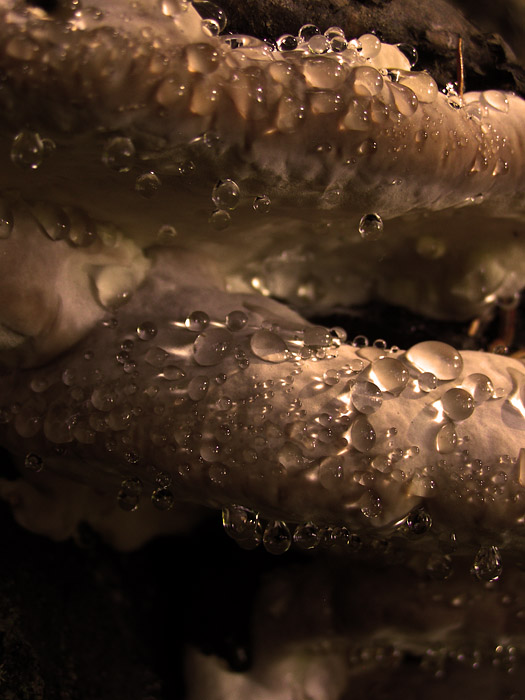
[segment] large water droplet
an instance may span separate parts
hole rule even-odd
[[[237,541],[244,540],[256,537],[259,523],[258,514],[254,511],[239,505],[233,505],[227,508],[223,508],[222,515],[223,524],[226,534]]]
[[[363,216],[360,221],[358,229],[361,236],[364,240],[371,241],[377,240],[382,236],[383,230],[383,222],[381,217],[375,213],[371,213]]]
[[[281,337],[275,333],[265,329],[262,329],[255,332],[250,339],[250,348],[254,355],[267,362],[276,363],[284,362],[287,358],[287,348],[285,343]]]
[[[224,10],[217,4],[208,0],[193,0],[193,5],[203,20],[203,27],[207,30],[210,35],[215,36],[222,32],[226,28],[227,22],[227,16]]]
[[[413,346],[408,350],[405,356],[410,363],[422,372],[431,372],[438,380],[452,380],[459,376],[463,368],[463,361],[459,352],[454,348],[448,344],[437,341],[424,341]]]
[[[471,394],[475,402],[479,404],[491,399],[494,394],[494,387],[490,379],[486,375],[479,373],[473,373],[466,377],[462,384],[465,389]]]
[[[454,452],[457,446],[458,439],[455,427],[452,423],[447,423],[440,428],[436,436],[436,447],[437,451],[443,454],[448,454]]]
[[[24,464],[25,468],[31,471],[35,472],[39,472],[43,469],[44,461],[41,456],[33,452],[29,452],[25,457]]]
[[[157,192],[161,185],[161,181],[155,173],[150,171],[138,176],[135,182],[135,189],[139,194],[145,198],[152,198]]]
[[[269,214],[271,209],[271,201],[269,195],[262,195],[254,198],[253,204],[253,208],[257,213],[264,214]]]
[[[474,411],[475,405],[474,400],[471,394],[465,390],[460,388],[451,388],[442,395],[441,400],[444,411],[449,418],[454,421],[461,421],[470,417]]]
[[[369,381],[357,381],[352,390],[351,399],[354,406],[359,412],[366,414],[370,414],[378,410],[381,406],[383,400],[381,391],[377,385]]]
[[[133,511],[137,509],[143,489],[143,485],[140,479],[136,478],[129,478],[122,481],[120,489],[117,496],[118,505],[125,511]]]
[[[414,535],[422,535],[429,531],[432,525],[432,519],[428,512],[421,508],[410,513],[406,519],[406,526],[409,532]]]
[[[212,194],[212,200],[219,210],[232,210],[236,208],[239,203],[240,195],[240,188],[232,179],[226,179],[218,182],[213,189]]]
[[[475,557],[472,568],[472,572],[478,580],[486,582],[496,581],[500,578],[502,571],[502,565],[501,556],[498,547],[494,546],[481,546]]]
[[[222,328],[209,328],[200,334],[195,340],[193,348],[194,358],[197,363],[202,366],[212,366],[218,364],[224,359],[231,354],[233,347],[233,336],[230,331]]]
[[[263,537],[263,544],[265,548],[269,553],[278,555],[286,552],[290,548],[292,540],[290,530],[285,522],[273,520],[268,523],[265,529]]]
[[[152,322],[148,321],[144,321],[138,325],[136,331],[138,336],[141,340],[146,341],[150,340],[157,335],[157,329],[156,325]]]
[[[43,141],[39,134],[35,132],[25,130],[18,133],[15,137],[12,144],[10,156],[13,163],[25,169],[35,170],[40,166],[43,161],[45,153],[45,149]]]
[[[172,509],[175,501],[173,494],[169,489],[165,487],[161,487],[154,490],[151,497],[152,503],[154,507],[158,510],[163,511],[167,511]]]
[[[374,361],[371,366],[369,373],[370,379],[382,390],[396,395],[400,394],[407,384],[409,376],[408,372],[401,362],[393,358],[384,357]]]
[[[318,527],[312,522],[309,522],[304,524],[297,526],[293,536],[293,541],[299,549],[306,550],[311,550],[317,547],[320,543],[322,539],[322,533]]]
[[[351,445],[357,450],[361,452],[366,452],[374,446],[376,439],[376,435],[375,430],[364,415],[359,415],[353,420],[350,430]]]
[[[244,311],[240,310],[235,310],[227,314],[225,321],[228,329],[232,332],[238,332],[244,328],[248,320],[248,316]]]
[[[135,148],[133,142],[128,137],[115,137],[106,143],[102,156],[102,160],[105,165],[113,170],[122,173],[128,172],[133,165],[135,157]]]

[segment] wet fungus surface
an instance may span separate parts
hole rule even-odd
[[[116,587],[137,603],[141,639],[129,649],[155,648],[162,686],[148,679],[138,696],[216,700],[334,700],[365,697],[464,696],[517,699],[522,675],[524,609],[522,558],[525,509],[525,367],[504,348],[484,353],[487,335],[466,330],[473,319],[482,328],[495,313],[516,313],[525,272],[523,225],[525,169],[520,68],[507,63],[498,86],[476,76],[479,89],[463,94],[453,77],[444,85],[420,65],[417,48],[396,39],[397,25],[377,14],[393,38],[306,23],[264,39],[231,31],[225,10],[208,2],[120,0],[106,6],[2,0],[0,4],[0,445],[10,456],[0,480],[0,494],[22,526],[57,541],[95,537],[94,551],[135,550],[157,536],[171,534],[144,551],[176,551],[190,569],[189,544],[206,548],[209,562],[175,582],[166,566],[148,562],[163,583],[139,572],[147,555],[128,555]],[[154,612],[141,593],[153,589],[180,630],[145,621]],[[479,36],[465,24],[467,54],[483,75]],[[97,697],[95,684],[83,693],[71,675],[69,697]],[[441,48],[445,29],[429,17],[427,30]],[[32,683],[44,699],[53,692],[44,674]],[[216,555],[218,515],[222,514],[224,555]],[[13,671],[1,682],[16,697]],[[241,547],[232,556],[228,537]],[[169,671],[170,647],[178,662]]]

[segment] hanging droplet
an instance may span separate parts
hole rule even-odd
[[[233,210],[238,206],[240,198],[240,188],[232,179],[226,179],[218,182],[213,189],[212,194],[212,201],[219,209],[226,210]]]
[[[122,481],[120,489],[117,496],[117,500],[120,507],[121,508],[126,511],[133,511],[137,509],[143,489],[143,485],[140,479],[136,478],[130,478]]]
[[[33,452],[31,452],[25,455],[24,465],[28,470],[39,473],[43,468],[44,462],[41,456]]]
[[[257,532],[259,520],[257,512],[239,505],[231,505],[233,506],[223,508],[222,513],[223,526],[225,531],[228,536],[236,540],[243,540],[255,537]]]
[[[365,240],[370,241],[376,241],[382,236],[383,230],[383,222],[381,217],[375,213],[371,213],[363,216],[360,221],[358,229],[361,237]]]
[[[263,196],[258,196],[254,198],[253,204],[253,208],[257,213],[264,214],[269,214],[271,209],[271,202],[270,197],[266,195],[261,195]]]
[[[441,401],[444,411],[449,418],[454,421],[461,421],[470,417],[474,411],[475,405],[472,395],[464,389],[458,388],[452,388],[445,392],[441,397]]]
[[[268,522],[263,535],[263,544],[265,548],[269,553],[277,555],[283,554],[290,548],[292,540],[290,531],[286,523],[282,521],[273,520]]]
[[[152,503],[154,507],[158,510],[163,511],[167,511],[173,508],[175,500],[173,494],[169,489],[165,487],[161,487],[154,490],[151,497]]]
[[[296,527],[293,537],[293,541],[298,548],[304,550],[312,550],[319,546],[322,539],[322,532],[314,523],[310,522],[303,524]]]
[[[287,358],[287,348],[285,343],[281,337],[275,333],[265,329],[260,329],[253,334],[250,339],[250,348],[254,355],[267,362],[274,363],[284,362]]]
[[[437,341],[424,341],[411,347],[406,353],[405,358],[414,366],[422,372],[431,372],[439,380],[452,380],[459,376],[463,368],[463,360],[460,353],[454,348],[448,344]]]
[[[193,6],[197,11],[201,17],[203,22],[203,28],[212,36],[216,36],[226,29],[227,21],[227,16],[223,9],[216,4],[208,0],[193,0]]]
[[[481,546],[475,557],[471,571],[478,580],[486,582],[496,581],[500,578],[502,571],[502,565],[501,556],[498,547],[494,546]]]
[[[157,175],[151,171],[138,176],[135,182],[135,191],[145,198],[150,198],[155,195],[161,186],[161,182]]]
[[[157,335],[157,328],[155,324],[149,321],[144,321],[138,325],[136,331],[138,336],[141,340],[146,341],[150,340]]]
[[[135,148],[133,142],[128,137],[115,137],[106,143],[102,156],[102,161],[107,167],[120,173],[124,173],[129,171],[133,165],[135,157]]]
[[[25,130],[18,133],[15,137],[12,144],[10,156],[13,163],[25,169],[36,170],[42,164],[45,154],[45,150],[43,141],[39,134],[35,132]]]
[[[225,230],[229,226],[231,222],[231,218],[230,214],[226,210],[218,209],[212,213],[209,219],[209,223],[217,230]]]

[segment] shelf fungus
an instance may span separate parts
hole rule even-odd
[[[362,568],[347,583],[365,607],[377,604],[366,595],[380,596],[410,616],[406,589],[415,585],[421,611],[404,627],[400,620],[374,624],[344,602],[337,607],[344,619],[359,618],[352,635],[318,620],[286,644],[275,629],[267,630],[278,653],[262,649],[257,674],[236,675],[195,653],[189,661],[203,670],[189,698],[370,698],[373,671],[396,680],[404,654],[416,660],[422,684],[452,663],[462,684],[466,666],[513,669],[523,653],[523,623],[505,624],[493,588],[504,579],[517,616],[523,584],[518,564],[525,546],[525,366],[506,355],[458,349],[438,340],[423,340],[404,350],[358,336],[349,343],[342,328],[321,326],[305,319],[379,300],[434,319],[467,320],[519,295],[525,278],[523,130],[525,103],[517,94],[492,89],[473,93],[441,92],[430,74],[417,68],[415,51],[381,41],[371,33],[353,39],[335,26],[324,32],[309,25],[272,43],[244,35],[224,34],[225,14],[208,2],[124,0],[82,8],[77,2],[58,3],[49,11],[15,0],[0,1],[0,443],[17,461],[21,480],[0,479],[0,492],[22,525],[57,539],[70,537],[84,520],[117,547],[132,549],[158,533],[189,531],[209,507],[222,511],[225,531],[247,550],[259,546],[276,555],[291,549],[323,551],[308,561],[312,590],[335,591],[328,548]],[[264,597],[288,600],[269,585],[261,604],[276,625],[298,624],[300,613],[285,601],[281,618]],[[474,645],[469,622],[475,611],[499,621]],[[291,595],[298,583],[288,571],[276,578]],[[455,605],[459,588],[475,602]],[[376,572],[377,560],[392,563],[385,575]]]

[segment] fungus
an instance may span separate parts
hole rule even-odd
[[[273,554],[332,545],[342,552],[366,540],[365,551],[394,556],[388,585],[398,593],[418,571],[447,581],[454,561],[459,562],[456,583],[418,584],[422,598],[472,586],[500,579],[503,556],[512,561],[523,546],[525,371],[520,361],[501,355],[458,350],[443,341],[424,341],[404,350],[358,337],[348,344],[343,330],[311,324],[302,316],[379,299],[437,318],[471,318],[521,290],[524,275],[522,125],[525,103],[515,94],[495,90],[443,95],[429,74],[414,69],[403,51],[369,34],[350,41],[340,29],[322,34],[314,27],[278,40],[276,47],[245,35],[223,35],[223,14],[203,19],[187,1],[113,2],[109,8],[58,9],[55,17],[15,0],[0,3],[2,133],[0,137],[2,267],[0,325],[2,403],[0,441],[17,459],[24,481],[0,480],[0,493],[23,525],[58,539],[70,536],[84,520],[122,549],[137,546],[159,531],[188,531],[202,515],[202,506],[222,509],[225,531],[247,549],[262,546]],[[261,655],[254,676],[236,678],[194,655],[194,661],[211,674],[215,695],[196,684],[193,697],[269,697],[275,682],[288,698],[297,682],[301,697],[340,698],[353,677],[368,672],[363,658],[349,672],[345,664],[357,645],[331,622],[315,620],[297,638],[276,644],[283,625],[301,613],[283,602],[289,613],[276,614],[276,629],[263,627],[261,648],[270,637],[279,649]],[[393,633],[360,620],[353,632],[375,652],[370,666],[384,668],[376,650],[387,642],[398,655],[445,647],[446,660],[467,640],[472,607],[446,616],[435,600],[434,617],[419,616]],[[391,602],[372,565],[363,564],[355,589],[370,586]],[[501,624],[481,644],[516,644],[522,632]],[[472,595],[479,609],[498,610],[490,588]],[[508,576],[518,611],[520,573]],[[285,573],[270,590],[284,581],[293,593],[294,575]],[[333,593],[334,577],[325,583],[313,575],[321,590]],[[460,569],[468,558],[474,577],[467,582]],[[302,673],[315,657],[315,673]]]

